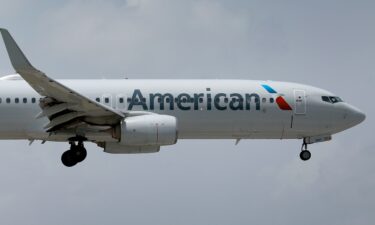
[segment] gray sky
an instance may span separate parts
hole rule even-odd
[[[59,157],[69,146],[65,143],[35,143],[29,147],[27,141],[3,141],[0,153],[0,224],[154,224],[158,225],[257,224],[329,224],[334,225],[375,224],[375,146],[373,139],[375,109],[371,96],[374,83],[375,47],[375,1],[347,1],[343,0],[299,1],[149,0],[41,1],[5,0],[0,3],[0,25],[8,29],[34,65],[54,78],[219,78],[264,79],[300,82],[330,90],[367,113],[367,119],[363,124],[335,136],[333,141],[310,146],[313,158],[307,162],[299,161],[300,141],[264,141],[256,140],[242,141],[235,147],[233,141],[180,141],[177,145],[163,148],[160,153],[147,155],[115,155],[105,154],[93,144],[88,145],[88,156],[85,162],[71,169],[64,168]],[[13,73],[3,45],[0,45],[0,73],[4,75]]]

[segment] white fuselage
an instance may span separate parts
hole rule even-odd
[[[361,122],[364,118],[364,114],[357,109],[344,102],[339,102],[335,104],[323,101],[321,96],[335,96],[331,93],[315,87],[293,83],[266,81],[236,80],[130,80],[126,79],[116,80],[58,80],[63,84],[91,99],[95,100],[99,97],[100,103],[111,107],[123,112],[142,113],[146,112],[176,116],[178,123],[178,139],[291,139],[333,134],[349,128]],[[50,121],[46,118],[35,119],[41,109],[38,104],[41,96],[31,88],[29,84],[22,80],[16,79],[1,79],[0,84],[0,139],[18,139],[66,141],[73,134],[65,133],[46,133],[43,127]],[[85,133],[86,137],[90,140],[99,141],[117,141],[109,135],[94,133],[93,134]],[[279,105],[279,96],[291,107],[291,111]],[[261,85],[267,85],[271,90],[266,88]],[[33,97],[36,101],[32,102]]]
[[[87,153],[83,142],[94,142],[106,152],[126,154],[159,152],[161,146],[176,144],[178,139],[237,139],[236,144],[241,139],[303,139],[300,158],[305,161],[310,159],[311,155],[307,148],[308,144],[331,140],[331,135],[357,125],[365,119],[365,114],[356,108],[343,102],[341,98],[321,89],[301,84],[283,82],[240,80],[150,80],[55,80],[33,66],[6,29],[0,28],[0,32],[3,38],[12,66],[18,74],[0,78],[0,139],[22,139],[50,141],[68,141],[71,148],[62,154],[61,159],[65,166],[72,167],[86,158]]]

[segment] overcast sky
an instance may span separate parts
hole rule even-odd
[[[60,161],[60,156],[69,147],[67,143],[35,143],[29,147],[27,141],[1,141],[0,162],[0,224],[80,224],[184,225],[273,224],[298,225],[303,224],[358,225],[375,223],[375,161],[373,93],[375,62],[375,0],[347,1],[343,0],[299,1],[199,0],[137,0],[51,1],[3,0],[0,4],[0,26],[8,29],[34,65],[54,78],[225,78],[278,80],[299,82],[327,89],[366,112],[367,118],[363,124],[334,136],[333,141],[309,146],[313,156],[309,162],[300,162],[299,155],[301,141],[276,141],[244,140],[236,147],[233,141],[179,141],[178,145],[162,148],[161,153],[146,155],[109,155],[93,144],[88,144],[88,158],[74,168],[65,168]],[[0,74],[4,75],[14,73],[3,46],[0,45]]]

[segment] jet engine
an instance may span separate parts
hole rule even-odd
[[[177,131],[177,120],[174,116],[151,114],[153,115],[145,115],[130,117],[125,118],[120,125],[120,140],[119,144],[123,145],[132,146],[153,146],[172,145],[176,143],[178,138]]]
[[[119,142],[106,142],[100,147],[103,147],[105,152],[110,153],[130,154],[135,153],[146,153],[159,152],[160,146],[167,145],[172,145],[176,143],[178,138],[177,125],[177,120],[174,116],[151,114],[149,115],[143,115],[128,117],[123,120],[117,128],[115,132]]]

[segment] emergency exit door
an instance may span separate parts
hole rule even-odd
[[[110,107],[114,107],[112,105],[112,95],[110,94],[103,94],[102,97],[102,102],[105,106],[106,105]]]

